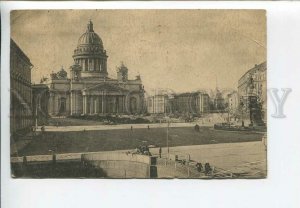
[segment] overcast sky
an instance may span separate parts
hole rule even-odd
[[[116,77],[116,67],[122,60],[129,69],[129,77],[133,78],[140,74],[146,90],[157,88],[169,88],[179,92],[190,91],[198,89],[216,88],[216,78],[219,88],[237,88],[238,79],[250,68],[266,60],[266,20],[265,11],[261,10],[79,10],[35,10],[30,11],[14,11],[11,15],[11,36],[15,41],[28,56],[34,66],[32,73],[32,82],[38,82],[42,76],[48,76],[53,71],[58,71],[63,65],[69,74],[69,68],[73,62],[72,55],[79,38],[85,31],[89,18],[94,22],[94,30],[101,38],[108,55],[108,70],[110,77]]]

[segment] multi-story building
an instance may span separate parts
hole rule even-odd
[[[168,95],[166,94],[162,94],[151,96],[147,98],[147,109],[148,113],[155,114],[173,114],[171,113],[180,114],[198,114],[198,115],[209,112],[209,95],[205,93],[199,92],[194,92],[192,93],[185,93]]]
[[[94,32],[93,23],[89,20],[86,31],[80,37],[76,48],[73,55],[74,63],[70,68],[70,79],[67,75],[67,73],[63,68],[59,71],[51,74],[51,82],[49,86],[50,97],[49,102],[49,114],[53,116],[66,115],[87,115],[110,114],[133,114],[142,113],[144,101],[144,88],[140,76],[137,76],[136,79],[130,80],[128,77],[128,69],[123,63],[117,70],[117,79],[109,78],[107,70],[107,60],[108,56],[101,39],[98,34]]]
[[[33,66],[30,61],[30,60],[27,56],[11,38],[10,45],[10,81],[11,85],[10,87],[11,91],[10,102],[11,100],[10,117],[10,127],[12,135],[16,133],[25,131],[30,130],[33,123],[32,104],[32,99],[31,76],[31,70]]]
[[[167,112],[169,108],[169,102],[168,95],[162,94],[161,95],[157,95],[151,96],[147,98],[147,112],[151,114],[162,114],[167,113]]]
[[[176,113],[185,114],[185,113],[192,114],[197,114],[208,113],[210,108],[209,107],[209,95],[205,93],[199,92],[193,92],[191,93],[186,93],[176,94],[173,99],[173,102],[172,111]]]
[[[256,109],[260,108],[260,113],[262,114],[257,116],[262,117],[263,121],[266,122],[267,116],[267,84],[266,80],[267,74],[267,67],[266,62],[263,62],[262,64],[256,65],[245,73],[239,80],[238,83],[238,89],[239,101],[244,107],[246,115],[251,116],[250,111],[253,106],[257,106]],[[254,114],[257,115],[257,113]]]

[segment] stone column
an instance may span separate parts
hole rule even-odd
[[[86,96],[82,95],[82,114],[84,114],[84,97]]]
[[[106,108],[105,103],[105,94],[103,90],[102,93],[102,114],[106,113],[105,112],[105,106]]]
[[[49,102],[48,111],[51,116],[52,113],[52,104],[53,100],[52,102],[53,97],[51,91],[49,96],[50,98],[49,97]],[[33,109],[33,115],[35,115],[35,109]],[[35,102],[34,104],[36,104]]]
[[[93,114],[93,109],[94,111],[93,106],[94,106],[93,103],[94,105],[93,100],[93,96],[90,96],[90,112],[88,113]]]
[[[120,97],[118,94],[116,97],[116,113],[119,114],[120,112],[120,108],[119,110],[120,106],[119,103],[120,105],[120,99],[119,101]]]
[[[116,111],[116,98],[114,95],[112,98],[112,105],[113,103],[112,108],[112,113],[115,113]]]
[[[70,95],[70,115],[73,115],[73,108],[74,110],[73,105],[73,93],[71,90]]]
[[[98,114],[98,108],[97,101],[98,99],[95,95],[94,100],[94,114]]]
[[[124,113],[128,113],[126,107],[126,98],[127,97],[123,96],[123,111]]]
[[[102,103],[101,96],[102,95],[98,96],[98,113],[102,113]]]
[[[98,96],[96,97],[97,101],[97,113],[98,115],[101,111],[100,106],[100,97]]]
[[[87,102],[86,101],[86,95],[83,95],[83,113],[85,116],[87,112],[86,109]]]
[[[121,95],[119,99],[119,112],[122,113],[124,112],[123,105],[123,96]]]
[[[97,59],[94,59],[94,67],[95,71],[98,71],[98,64]]]
[[[84,59],[84,68],[85,70],[83,71],[88,71],[88,59]]]
[[[98,67],[97,59],[94,59],[94,70],[97,71],[98,71],[97,65]]]
[[[74,97],[73,106],[74,106],[73,109],[74,107],[73,113],[76,114],[77,114],[78,109],[77,106],[77,93],[75,90],[73,96]]]
[[[54,100],[55,98],[54,107],[54,111],[55,115],[57,115],[59,111],[59,104],[60,106],[59,99],[59,95],[55,94]]]
[[[109,96],[105,94],[104,99],[104,104],[105,106],[104,107],[105,113],[110,113],[109,103],[110,101],[110,96]]]

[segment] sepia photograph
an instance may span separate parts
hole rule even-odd
[[[235,10],[231,9],[150,9],[96,9],[94,10],[15,10],[10,13],[10,156],[11,178],[61,178],[126,179],[130,178],[151,179],[177,178],[184,179],[261,179],[267,177],[267,48],[266,11],[254,9]]]

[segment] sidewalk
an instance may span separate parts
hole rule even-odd
[[[154,124],[128,124],[108,125],[104,125],[84,126],[57,126],[59,127],[53,126],[45,126],[45,131],[65,132],[72,131],[82,131],[87,130],[85,131],[92,130],[107,130],[126,129],[131,129],[132,126],[134,130],[135,129],[146,129],[149,125],[150,130],[152,128],[165,128],[169,125],[166,123],[156,123]],[[193,127],[198,123],[174,123],[170,123],[169,127],[171,128],[178,127]],[[213,125],[211,124],[201,124],[199,123],[197,124],[201,126],[206,126],[208,127]],[[39,126],[37,131],[41,131],[41,126],[40,128]]]

